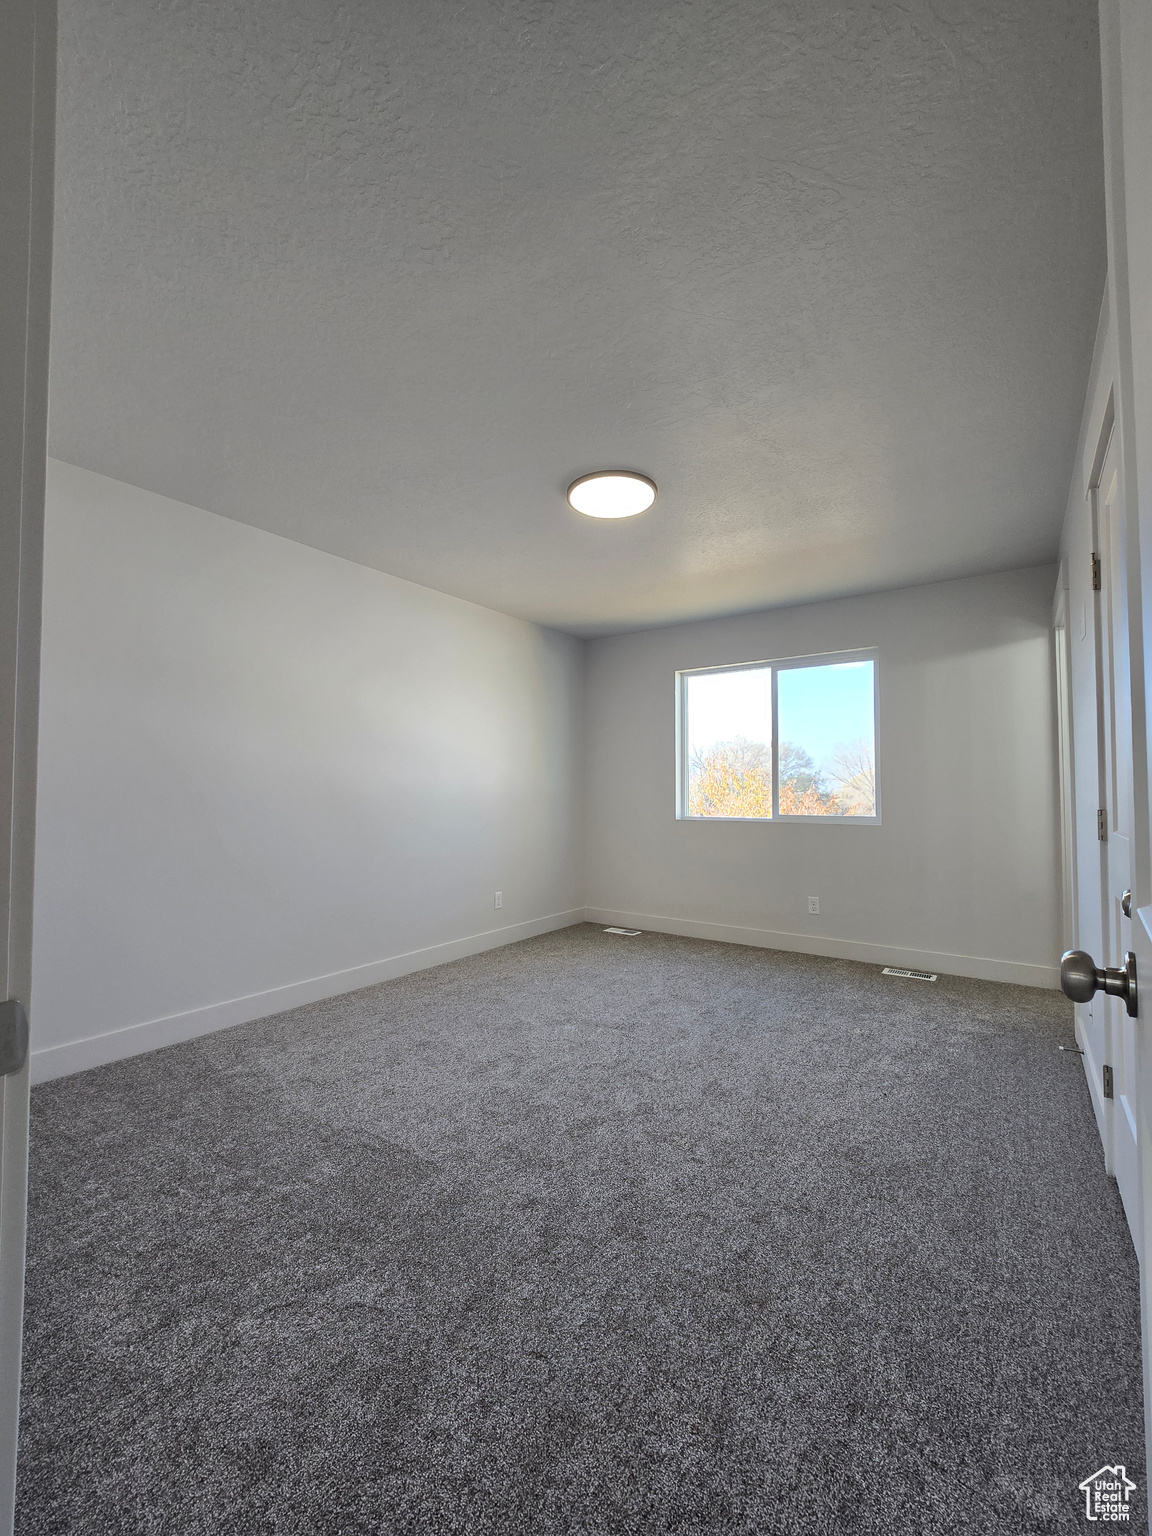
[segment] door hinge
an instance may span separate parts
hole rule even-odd
[[[1091,587],[1093,591],[1100,591],[1102,588],[1102,577],[1101,560],[1099,555],[1093,553],[1091,556]]]
[[[28,1022],[22,1005],[15,998],[0,1003],[0,1076],[20,1071],[27,1057],[29,1034]]]
[[[1103,842],[1107,840],[1107,814],[1105,808],[1098,810],[1098,839]]]
[[[1102,1068],[1103,1098],[1111,1100],[1114,1096],[1113,1067],[1105,1063]]]

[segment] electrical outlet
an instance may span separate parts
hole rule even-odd
[[[808,898],[808,913],[814,915],[819,915],[820,911],[820,901],[819,897],[810,895]]]
[[[494,893],[494,908],[498,910],[502,909],[503,903],[503,894],[500,890]]]

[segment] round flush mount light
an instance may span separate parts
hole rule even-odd
[[[599,471],[578,478],[568,487],[567,500],[576,511],[592,517],[614,519],[631,517],[643,512],[653,505],[657,495],[657,488],[654,482],[646,476],[633,471]]]

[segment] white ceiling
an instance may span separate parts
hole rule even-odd
[[[1105,272],[1095,0],[343,0],[63,0],[50,450],[58,457],[443,590],[583,634],[1040,562],[1054,556]],[[566,508],[567,482],[597,467],[637,467],[661,485],[656,508],[631,523],[594,523]]]

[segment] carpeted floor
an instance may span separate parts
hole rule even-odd
[[[549,1536],[553,1533],[978,1533],[1082,1532],[1080,1481],[1104,1463],[1123,1462],[1140,1487],[1132,1528],[1145,1518],[1137,1268],[1115,1187],[1106,1177],[1079,1059],[1056,1050],[1072,1040],[1069,1006],[1055,993],[944,978],[934,985],[884,978],[875,967],[654,935],[623,939],[584,925],[35,1089],[26,1348],[17,1530],[23,1536],[88,1533]]]

